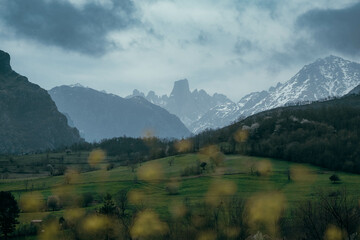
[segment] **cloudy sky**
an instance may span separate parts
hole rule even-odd
[[[175,80],[188,78],[191,89],[204,89],[210,93],[218,92],[223,93],[236,102],[247,93],[267,89],[278,82],[284,82],[294,75],[303,65],[331,54],[360,62],[360,0],[209,0],[71,0],[0,0],[0,49],[9,52],[12,57],[12,65],[15,70],[43,88],[48,89],[60,85],[77,83],[123,96],[130,94],[135,87],[144,93],[154,89],[158,94],[166,94],[170,92]]]

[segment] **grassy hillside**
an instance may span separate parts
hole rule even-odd
[[[322,102],[317,102],[306,105],[283,107],[256,114],[222,129],[204,132],[194,137],[192,142],[196,145],[216,144],[220,146],[222,151],[226,153],[267,157],[302,163],[309,163],[330,169],[358,173],[360,173],[360,151],[359,144],[360,129],[359,125],[360,115],[360,95],[352,95],[338,99]]]
[[[74,199],[85,193],[93,193],[94,201],[90,208],[97,207],[106,193],[114,195],[122,189],[136,190],[143,194],[146,199],[146,206],[155,210],[163,216],[169,215],[169,206],[171,202],[181,202],[186,198],[193,202],[198,202],[217,196],[206,195],[214,182],[222,180],[225,185],[219,188],[226,187],[226,183],[235,183],[236,189],[235,194],[243,198],[247,198],[259,193],[280,192],[284,195],[289,208],[297,201],[314,197],[315,193],[321,189],[325,190],[334,191],[344,187],[353,195],[360,195],[359,185],[360,181],[360,176],[346,173],[338,173],[341,179],[341,184],[332,184],[329,179],[333,172],[309,165],[292,163],[270,159],[234,155],[226,156],[222,164],[212,170],[209,161],[209,157],[205,155],[188,154],[150,161],[139,166],[133,172],[130,166],[120,166],[108,171],[105,168],[105,163],[99,165],[102,169],[100,170],[73,175],[67,184],[65,176],[42,177],[29,179],[9,179],[0,181],[0,190],[12,192],[19,202],[24,198],[34,196],[45,203],[47,198],[52,195],[64,195],[62,199],[70,198]],[[20,222],[28,222],[32,219],[41,218],[49,214],[59,216],[63,215],[63,210],[53,212],[45,210],[37,213],[21,213]],[[201,173],[188,176],[181,176],[187,166],[196,166],[197,161],[208,162],[206,169]],[[177,194],[171,195],[165,190],[169,182],[179,186]],[[147,181],[146,174],[149,174],[151,179]],[[288,173],[289,169],[291,181],[288,180]],[[143,176],[142,171],[150,171]]]
[[[12,162],[18,162],[27,172],[39,159],[52,158],[51,164],[58,168],[62,165],[56,161],[62,157],[62,162],[69,167],[63,176],[46,176],[46,171],[32,174],[32,178],[20,178],[28,175],[10,175],[13,179],[0,179],[0,191],[11,191],[17,200],[22,211],[19,218],[19,223],[16,234],[28,236],[20,239],[37,239],[27,237],[45,228],[45,233],[40,233],[40,240],[56,236],[60,239],[74,239],[79,233],[82,239],[102,239],[104,231],[114,234],[115,239],[123,239],[134,234],[139,218],[143,217],[145,229],[151,229],[151,221],[164,228],[154,227],[154,236],[140,239],[177,239],[185,234],[190,239],[198,239],[209,234],[215,239],[243,239],[260,231],[273,237],[298,235],[298,225],[293,220],[303,203],[310,199],[314,204],[323,196],[335,201],[342,201],[341,193],[346,189],[348,199],[360,199],[360,175],[338,172],[341,181],[335,185],[328,179],[334,172],[307,164],[301,164],[264,158],[221,154],[216,146],[204,148],[197,154],[186,154],[163,158],[135,165],[131,164],[116,163],[114,168],[109,168],[109,163],[117,159],[110,157],[106,157],[102,151],[63,154],[59,153],[13,157]],[[111,193],[110,209],[114,201],[119,212],[123,202],[126,209],[123,216],[118,212],[116,216],[100,214],[107,203],[106,196]],[[313,216],[318,223],[323,215],[326,223],[320,231],[323,235],[331,218],[321,213]],[[94,232],[84,233],[82,228],[96,225]],[[40,219],[45,221],[36,228],[29,222]],[[49,202],[51,198],[58,199],[58,205],[52,209]],[[112,219],[110,225],[104,229],[105,219]],[[80,172],[85,164],[93,170]],[[248,220],[252,215],[257,216],[255,223]],[[114,233],[112,229],[122,228],[121,232]],[[126,202],[121,200],[125,190]],[[59,224],[64,218],[66,225]],[[89,195],[91,200],[84,204]],[[322,191],[326,195],[319,195]]]

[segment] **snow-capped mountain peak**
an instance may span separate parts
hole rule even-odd
[[[128,97],[139,96],[145,97],[150,102],[166,109],[170,112],[178,116],[182,121],[193,133],[197,133],[206,129],[223,127],[240,118],[252,115],[256,113],[278,107],[284,106],[289,104],[310,102],[333,97],[343,96],[360,84],[360,64],[346,60],[332,55],[327,57],[318,59],[312,63],[305,66],[288,81],[269,88],[268,91],[253,92],[245,96],[237,103],[231,101],[224,95],[215,93],[212,97],[203,90],[196,90],[190,91],[188,79],[183,79],[175,82],[174,87],[170,95],[157,96],[152,90],[145,96],[145,94],[136,90]]]
[[[275,87],[271,87],[268,91],[264,91],[251,93],[245,96],[235,105],[219,105],[212,109],[191,126],[199,132],[207,128],[217,128],[222,127],[236,120],[240,117],[245,117],[263,111],[293,103],[304,102],[310,102],[333,97],[343,96],[360,84],[360,64],[353,62],[332,55],[327,57],[318,59],[314,62],[305,66],[293,77],[285,83],[278,83]]]

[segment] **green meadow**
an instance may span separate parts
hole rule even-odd
[[[23,211],[20,215],[19,222],[25,224],[34,219],[43,219],[52,215],[58,217],[63,216],[67,209],[75,208],[76,198],[90,192],[93,196],[93,202],[86,208],[90,210],[99,208],[106,193],[113,195],[124,189],[139,195],[140,202],[147,208],[151,208],[164,217],[170,214],[170,210],[173,205],[185,200],[195,204],[223,195],[222,197],[230,197],[234,195],[247,199],[256,195],[277,193],[282,195],[285,200],[286,209],[291,209],[294,203],[308,199],[316,198],[316,194],[321,191],[334,192],[344,189],[351,195],[356,197],[360,195],[360,175],[339,172],[335,173],[342,179],[339,183],[334,184],[328,179],[334,172],[309,165],[256,157],[233,155],[225,156],[224,160],[217,166],[211,166],[207,156],[195,154],[185,154],[146,162],[134,167],[117,165],[111,170],[106,170],[107,162],[113,160],[109,157],[103,162],[96,163],[96,170],[82,173],[75,172],[59,176],[48,176],[43,172],[39,172],[39,176],[34,175],[30,178],[0,179],[0,191],[11,191],[20,204],[34,201],[38,204],[36,210]],[[60,210],[50,211],[46,206],[47,198],[52,195],[58,195],[67,202]],[[79,167],[79,162],[85,163],[88,154],[83,153],[81,158],[65,157],[65,163],[72,168]],[[183,177],[185,167],[193,167],[202,162],[207,162],[206,166],[201,169],[201,174],[191,174]],[[169,192],[169,186],[175,187],[175,192]],[[21,157],[24,161],[28,157]],[[35,156],[27,156],[31,159]],[[14,160],[20,162],[20,158]]]

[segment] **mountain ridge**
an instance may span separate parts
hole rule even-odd
[[[25,77],[20,75],[12,70],[10,63],[10,54],[0,50],[0,143],[0,153],[25,153],[49,150],[67,146],[82,141],[76,128],[69,127],[66,117],[58,111],[55,104],[50,97],[47,91],[32,83]]]
[[[189,136],[191,133],[176,116],[169,113],[164,109],[159,106],[153,104],[141,97],[126,99],[116,95],[99,91],[86,87],[74,85],[69,86],[63,85],[49,90],[49,93],[58,107],[60,111],[69,115],[73,123],[85,137],[86,141],[99,141],[106,138],[120,137],[124,135],[132,137],[141,137],[147,134],[151,134],[161,138],[180,138]]]
[[[216,93],[211,96],[204,90],[200,90],[196,89],[192,91],[190,89],[189,83],[187,79],[182,79],[174,82],[173,90],[169,95],[165,95],[159,96],[153,91],[149,91],[147,95],[140,91],[135,89],[132,94],[125,98],[131,98],[135,96],[141,96],[145,98],[152,103],[159,106],[164,108],[169,111],[169,112],[178,116],[184,124],[188,127],[190,131],[194,132],[194,129],[192,129],[192,124],[200,119],[207,111],[216,106],[220,104],[232,104],[233,102],[224,95]]]
[[[324,101],[317,101],[306,104],[283,106],[257,113],[246,118],[219,129],[208,131],[195,135],[191,140],[198,145],[193,148],[200,149],[204,144],[211,145],[218,145],[223,152],[229,154],[239,154],[265,157],[303,163],[309,163],[328,168],[335,171],[343,171],[360,173],[360,152],[358,147],[360,132],[360,125],[357,123],[360,118],[360,95],[356,94],[345,95],[345,96]],[[201,143],[200,139],[206,139],[206,143]]]
[[[192,125],[192,129],[196,129],[195,134],[207,128],[217,129],[235,121],[239,118],[243,118],[260,112],[289,104],[298,102],[315,101],[332,97],[336,97],[343,96],[356,86],[360,84],[360,64],[331,55],[327,57],[318,59],[314,62],[306,65],[289,80],[284,83],[278,83],[275,87],[271,87],[268,91],[253,92],[243,97],[236,105],[233,105],[225,111],[221,111],[226,105],[220,105],[216,106],[205,115]]]

